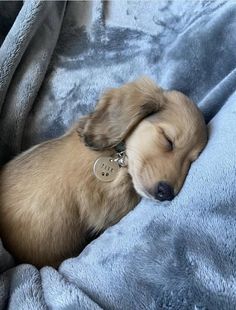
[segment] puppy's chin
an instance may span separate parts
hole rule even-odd
[[[153,196],[147,192],[141,182],[141,180],[140,182],[137,178],[133,178],[131,175],[132,179],[133,185],[135,189],[135,190],[141,197],[149,199],[155,200]]]
[[[170,201],[160,201],[156,199],[146,190],[145,189],[141,182],[136,179],[134,180],[132,177],[133,185],[134,187],[136,192],[143,198],[150,200],[151,200],[156,203],[154,204],[165,206],[170,204]]]
[[[135,188],[136,191],[141,197],[149,199],[155,200],[154,197],[153,197],[149,194],[143,190],[139,188],[137,189]]]

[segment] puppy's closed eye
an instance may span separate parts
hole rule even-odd
[[[165,141],[165,146],[168,151],[172,151],[174,148],[174,143],[170,137],[163,131],[162,130],[162,134]]]

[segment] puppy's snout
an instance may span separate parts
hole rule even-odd
[[[172,200],[174,197],[174,191],[173,187],[168,184],[168,183],[162,181],[157,184],[154,195],[155,199],[160,200],[158,201]]]

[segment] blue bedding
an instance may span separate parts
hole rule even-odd
[[[149,76],[164,88],[180,90],[193,99],[203,112],[209,128],[209,143],[199,158],[192,166],[181,193],[173,201],[166,203],[155,203],[144,198],[139,205],[116,225],[108,229],[77,257],[64,261],[57,271],[49,266],[38,270],[32,265],[15,265],[14,260],[0,244],[0,309],[192,309],[196,310],[219,309],[236,309],[236,107],[236,1],[191,0],[129,1],[46,1],[28,0],[24,1],[0,1],[0,159],[1,165],[17,154],[35,144],[60,135],[80,116],[92,110],[101,92],[106,88],[120,85],[143,75]]]

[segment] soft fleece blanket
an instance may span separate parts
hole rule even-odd
[[[106,88],[116,86],[145,74],[151,77],[163,87],[180,90],[193,99],[202,110],[209,125],[209,143],[200,157],[192,166],[182,191],[171,203],[156,203],[143,199],[139,205],[116,225],[110,228],[84,250],[80,256],[66,260],[58,270],[48,267],[38,270],[33,266],[27,265],[15,266],[12,257],[0,246],[0,309],[188,309],[236,309],[236,105],[236,1],[181,0],[92,2],[57,2],[28,0],[24,2],[0,1],[0,159],[2,164],[23,150],[37,143],[61,134],[78,118],[92,109],[101,91]]]

